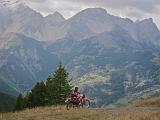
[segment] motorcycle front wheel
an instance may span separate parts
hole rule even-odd
[[[84,103],[82,105],[83,108],[89,108],[90,106],[90,102],[87,98]]]

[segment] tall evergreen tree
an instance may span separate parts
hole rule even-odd
[[[57,69],[54,74],[48,77],[46,84],[47,93],[48,97],[47,96],[49,103],[50,104],[63,104],[66,98],[67,97],[69,96],[71,89],[71,87],[68,82],[68,73],[64,66],[61,64],[59,64],[57,68]]]
[[[33,89],[32,89],[27,98],[27,105],[28,107],[43,106],[46,104],[46,87],[43,81],[39,82],[38,82]]]
[[[19,94],[18,99],[17,97],[16,104],[14,110],[22,110],[24,107],[24,103],[22,94]]]
[[[46,85],[45,84],[43,81],[37,83],[27,95],[23,98],[21,94],[18,96],[17,101],[15,108],[15,110],[20,110],[24,108],[30,108],[38,106],[51,105],[64,104],[65,99],[68,97],[71,91],[71,86],[69,84],[68,77],[68,73],[64,66],[61,64],[59,64],[55,73],[51,75],[47,78]]]

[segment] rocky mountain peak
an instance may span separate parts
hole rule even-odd
[[[64,15],[62,15],[58,12],[56,10],[56,12],[45,17],[45,19],[49,22],[61,22],[65,21],[65,18],[62,16]]]
[[[147,18],[149,19],[145,19],[141,21],[137,22],[136,22],[138,26],[145,28],[147,30],[152,30],[149,32],[158,32],[159,33],[158,27],[157,27],[155,23],[154,23],[152,18]]]
[[[85,18],[96,19],[97,17],[103,19],[103,17],[106,17],[107,13],[107,11],[103,8],[88,8],[86,9],[81,11],[81,12],[74,16],[74,18]]]
[[[0,6],[3,7],[10,8],[11,9],[15,9],[21,6],[27,6],[24,1],[25,0],[1,0],[0,2]]]

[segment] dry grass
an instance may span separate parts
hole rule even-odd
[[[19,112],[11,113],[1,114],[0,116],[0,120],[79,120],[83,119],[84,120],[88,120],[92,119],[93,120],[97,120],[98,118],[105,117],[103,114],[98,114],[101,113],[100,110],[82,109],[80,109],[66,110],[64,106],[56,106],[58,107],[53,106],[51,107],[41,107],[28,110],[30,109],[27,109]],[[101,116],[102,115],[104,116]]]
[[[136,106],[138,107],[151,106],[156,106],[160,107],[160,97],[155,97],[157,98],[153,98],[147,99],[143,101],[137,103]]]
[[[133,108],[123,108],[110,110],[102,109],[82,109],[66,110],[65,107],[61,106],[57,107],[54,106],[50,107],[44,107],[46,108],[41,107],[32,109],[27,109],[23,111],[12,113],[10,113],[0,114],[0,120],[160,120],[160,109]]]
[[[0,120],[160,120],[160,108],[158,107],[153,106],[147,107],[141,107],[143,106],[157,104],[158,98],[154,98],[156,99],[152,99],[146,100],[138,104],[142,106],[137,107],[133,106],[123,107],[125,108],[109,109],[80,109],[66,110],[64,106],[56,106],[44,107],[40,107],[32,109],[27,109],[22,111],[11,113],[13,112],[0,114]]]

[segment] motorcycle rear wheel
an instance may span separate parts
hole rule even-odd
[[[73,108],[73,103],[72,103],[69,101],[67,101],[66,104],[66,109],[69,110]]]

